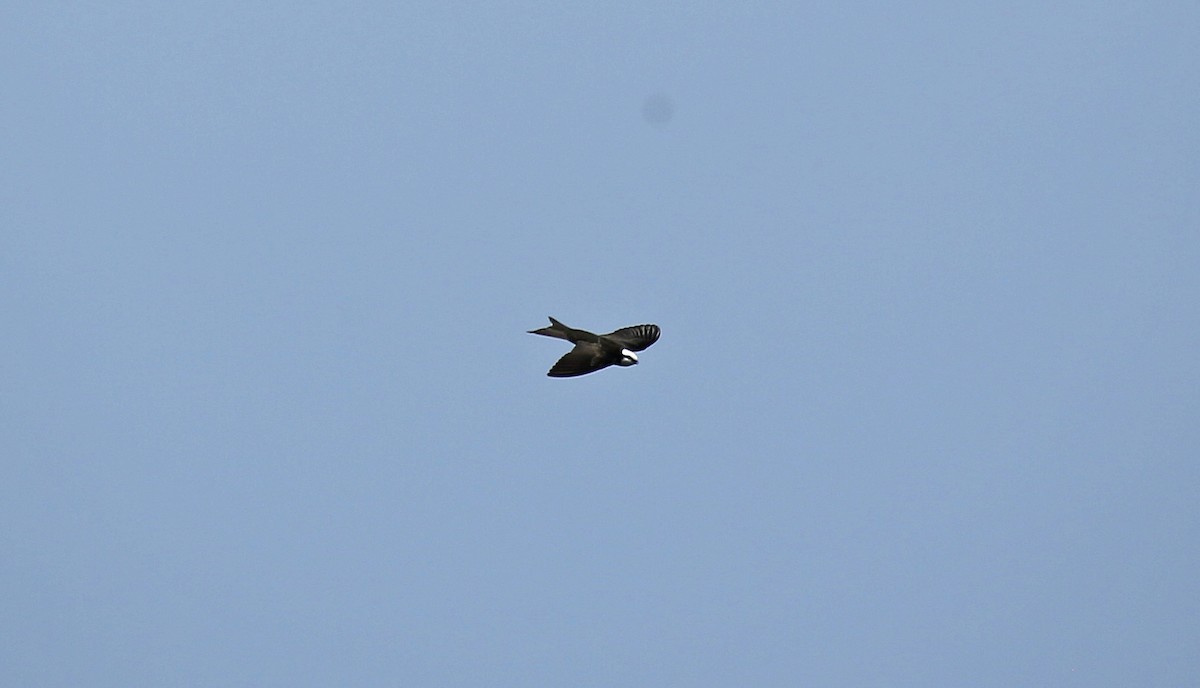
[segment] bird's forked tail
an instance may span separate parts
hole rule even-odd
[[[572,329],[550,316],[551,326],[529,331],[529,333],[564,339],[571,341],[570,333]]]

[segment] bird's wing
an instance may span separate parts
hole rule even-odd
[[[643,324],[619,329],[604,336],[633,351],[642,351],[656,342],[661,334],[660,328],[653,324]]]
[[[580,342],[572,350],[559,359],[549,371],[547,376],[556,377],[570,377],[582,375],[602,369],[612,364],[612,360],[599,345],[585,342]]]

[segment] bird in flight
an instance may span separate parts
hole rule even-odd
[[[622,328],[608,334],[598,335],[569,327],[551,317],[550,326],[528,332],[534,334],[563,339],[574,343],[574,348],[557,361],[547,374],[551,377],[574,377],[597,371],[614,364],[621,366],[631,366],[638,364],[638,357],[634,352],[641,351],[652,345],[659,339],[661,332],[657,325],[645,324]]]

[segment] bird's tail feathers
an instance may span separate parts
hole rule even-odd
[[[529,333],[570,340],[568,334],[572,329],[552,317],[550,317],[551,326],[529,331]]]

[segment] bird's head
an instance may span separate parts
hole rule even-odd
[[[635,365],[639,362],[636,354],[628,349],[622,349],[621,353],[621,357],[617,362],[618,365],[623,366],[630,366]]]

